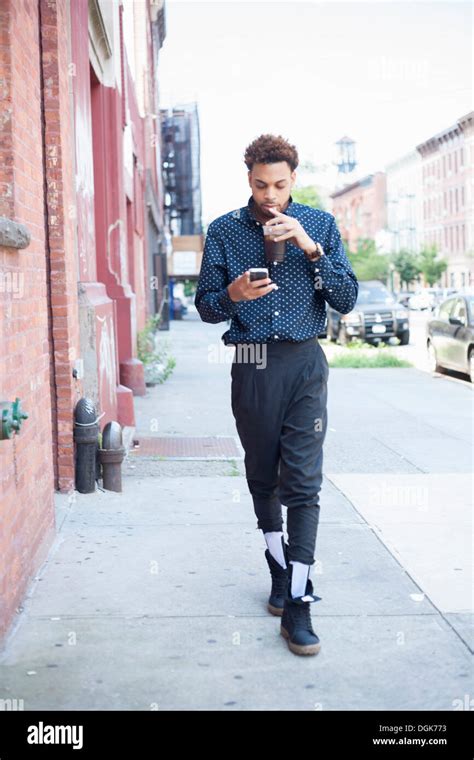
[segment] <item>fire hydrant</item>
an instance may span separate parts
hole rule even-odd
[[[105,425],[102,435],[102,448],[99,449],[99,457],[102,468],[102,480],[104,489],[118,492],[122,492],[121,464],[125,455],[125,449],[122,444],[122,429],[119,423],[115,421],[111,421]]]

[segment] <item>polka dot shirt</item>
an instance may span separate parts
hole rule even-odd
[[[221,336],[224,343],[254,342],[303,341],[317,335],[323,331],[326,321],[326,302],[340,313],[349,313],[354,307],[358,293],[358,282],[348,259],[333,215],[293,201],[291,195],[285,214],[298,220],[312,240],[321,244],[325,254],[316,262],[308,262],[303,251],[295,245],[286,241],[286,254],[284,262],[268,264],[265,260],[262,224],[253,215],[253,196],[247,206],[227,213],[211,222],[207,231],[200,274],[195,299],[195,304],[202,320],[213,324],[231,319],[230,328]],[[227,286],[250,267],[269,267],[269,277],[279,288],[258,299],[233,302],[228,295]]]

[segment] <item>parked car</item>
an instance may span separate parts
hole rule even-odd
[[[400,304],[382,282],[371,280],[369,281],[360,281],[357,301],[355,307],[350,313],[343,315],[328,305],[327,312],[327,334],[329,339],[344,344],[353,338],[358,338],[367,342],[376,343],[397,337],[402,345],[407,345],[409,341],[409,310]]]
[[[458,293],[459,291],[454,288],[440,288],[435,291],[431,308],[433,312],[436,307],[449,297]]]
[[[468,374],[472,383],[474,380],[474,295],[457,295],[449,298],[436,307],[433,317],[426,324],[426,342],[431,371],[439,371],[444,368]]]
[[[406,307],[408,307],[408,303],[410,298],[414,295],[413,291],[399,291],[399,292],[395,294],[395,295],[397,302]]]
[[[182,319],[187,312],[187,307],[181,298],[177,297],[173,297],[173,318],[177,320]]]
[[[421,289],[411,296],[408,302],[409,309],[421,310],[425,310],[429,309],[434,310],[435,307],[451,295],[457,293],[457,290],[453,288],[444,288],[433,287]]]
[[[419,290],[409,298],[408,303],[408,307],[413,310],[422,310],[431,309],[435,301],[436,291],[438,289],[432,288],[424,288]]]

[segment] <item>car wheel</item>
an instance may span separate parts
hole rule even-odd
[[[349,341],[345,328],[341,325],[339,328],[338,334],[338,338],[337,339],[340,345],[345,346]]]
[[[409,344],[410,332],[411,331],[407,330],[401,333],[401,334],[396,337],[398,337],[400,341],[400,345],[407,345]]]
[[[435,348],[430,341],[427,346],[429,366],[430,371],[434,373],[435,372],[442,372],[442,367],[438,363],[436,352]]]
[[[470,379],[471,383],[474,383],[474,350],[472,347],[469,353],[469,371]]]

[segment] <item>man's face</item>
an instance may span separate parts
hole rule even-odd
[[[268,206],[272,207],[277,211],[284,212],[285,208],[288,203],[292,188],[296,179],[296,173],[291,171],[289,164],[285,161],[281,162],[268,164],[257,163],[253,165],[252,170],[248,172],[249,184],[252,190],[252,195],[256,206],[256,210],[264,219],[269,219],[274,217]]]

